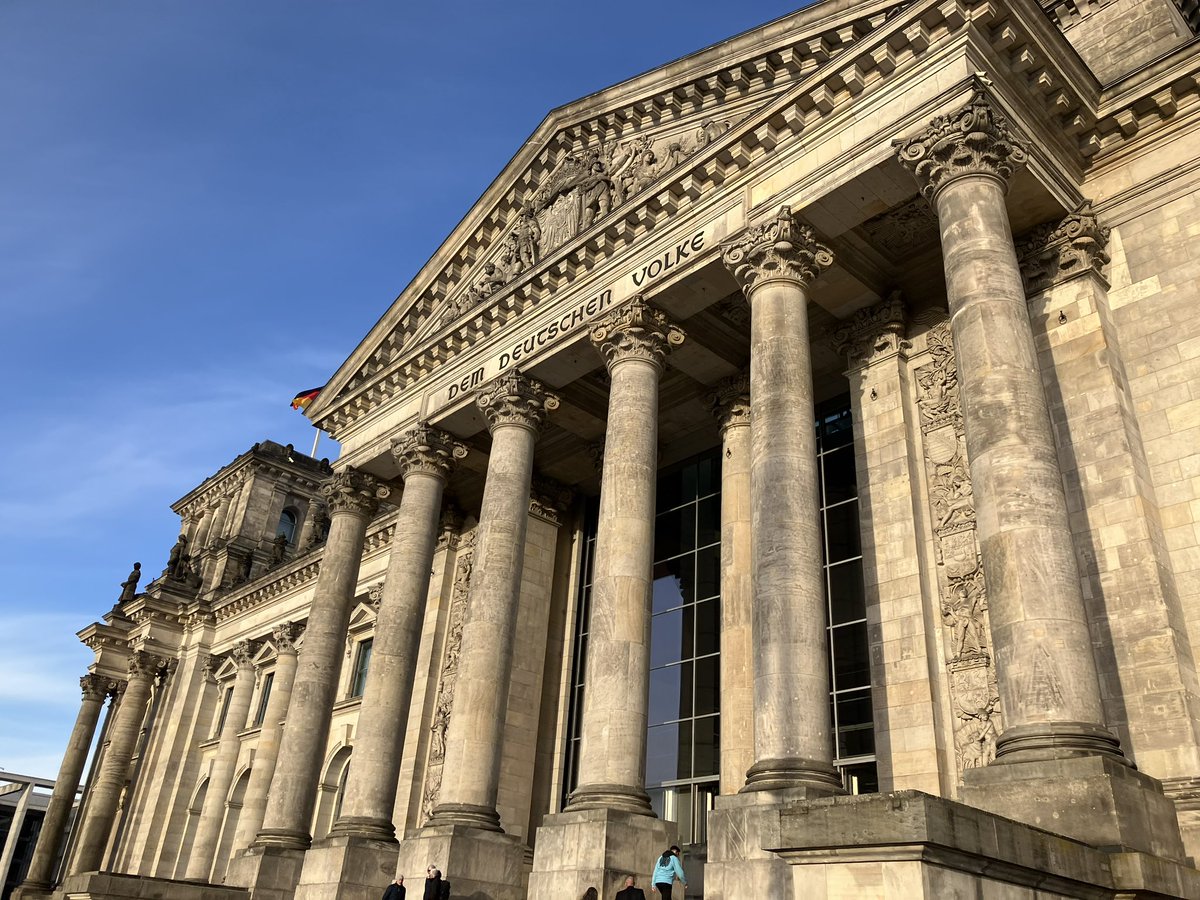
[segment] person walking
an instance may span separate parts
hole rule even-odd
[[[661,895],[662,900],[671,900],[674,881],[677,877],[685,889],[687,884],[686,878],[678,857],[680,853],[679,847],[673,845],[661,855],[657,862],[651,878],[652,891]]]
[[[615,900],[646,900],[644,891],[636,886],[636,877],[632,874],[626,877],[624,888],[617,893]]]
[[[405,900],[406,892],[404,885],[404,875],[399,875],[394,880],[385,890],[382,900]]]

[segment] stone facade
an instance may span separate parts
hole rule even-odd
[[[140,587],[131,573],[115,606],[79,634],[96,657],[21,897],[358,898],[377,896],[397,871],[418,887],[426,865],[442,867],[458,895],[508,900],[614,894],[630,873],[645,881],[663,847],[682,842],[689,895],[721,900],[839,897],[1200,897],[1200,679],[1200,394],[1200,69],[1194,8],[1164,0],[822,3],[552,113],[305,412],[343,446],[335,465],[268,441],[255,445],[175,504],[182,525],[163,572]],[[71,799],[83,787],[74,834],[64,835]]]

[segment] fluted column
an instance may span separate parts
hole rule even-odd
[[[254,761],[246,791],[234,843],[234,850],[242,850],[251,844],[262,825],[269,791],[277,761],[283,720],[287,714],[297,666],[297,651],[295,643],[303,632],[303,625],[287,622],[273,629],[272,638],[277,654],[272,685],[255,750]]]
[[[225,535],[225,531],[229,513],[234,497],[232,493],[226,493],[220,499],[216,511],[211,529],[208,535],[208,544],[212,544],[223,539]],[[207,548],[199,547],[196,552]]]
[[[82,701],[44,817],[32,858],[22,887],[34,891],[51,889],[54,865],[61,850],[68,819],[72,810],[104,700],[114,687],[109,679],[92,673],[80,678]]]
[[[476,400],[489,425],[492,443],[478,528],[476,551],[461,645],[454,708],[447,734],[440,801],[432,813],[431,824],[460,824],[501,831],[496,805],[523,562],[535,442],[548,410],[557,408],[559,401],[539,383],[513,370],[480,389]]]
[[[350,468],[334,475],[322,488],[331,512],[331,525],[307,622],[303,659],[297,669],[274,778],[270,790],[263,826],[255,842],[257,846],[306,849],[311,845],[310,827],[340,669],[367,526],[389,491],[371,476]]]
[[[400,770],[403,733],[408,715],[444,488],[458,459],[466,458],[467,449],[445,432],[420,424],[393,444],[392,451],[404,483],[376,625],[372,654],[363,696],[353,761],[348,777],[340,816],[330,834],[347,834],[394,841],[395,829],[392,819]]]
[[[128,776],[131,760],[155,678],[167,661],[144,651],[135,651],[129,661],[128,678],[110,729],[110,735],[104,755],[87,803],[85,817],[80,825],[75,854],[70,866],[70,874],[99,870],[112,829],[120,797]]]
[[[220,734],[216,757],[209,776],[204,802],[189,856],[185,876],[189,880],[209,880],[225,814],[226,799],[232,783],[240,747],[239,733],[245,726],[253,693],[255,674],[253,658],[260,644],[254,641],[242,641],[229,653],[237,666],[232,693]]]
[[[720,784],[722,793],[736,793],[745,783],[748,771],[754,760],[754,705],[752,545],[750,390],[749,375],[745,373],[725,380],[719,384],[713,398],[713,410],[720,425],[722,440],[721,485],[721,682],[721,743]]]
[[[821,791],[841,790],[841,781],[834,767],[829,705],[829,659],[824,595],[814,408],[807,311],[809,286],[833,260],[832,253],[784,206],[777,217],[722,245],[723,261],[739,282],[751,308],[751,483],[753,540],[755,757],[744,791],[805,787]]]
[[[604,451],[586,666],[578,788],[572,793],[567,809],[612,808],[653,816],[644,783],[648,711],[652,581],[660,379],[668,351],[684,341],[684,332],[638,296],[600,321],[591,331],[591,341],[605,359],[611,381]]]
[[[1117,738],[1105,728],[1099,687],[1054,439],[1005,202],[1009,178],[1026,162],[1026,152],[980,91],[962,112],[936,118],[924,133],[896,144],[900,161],[913,175],[938,215],[967,446],[983,566],[989,590],[989,614],[1005,728],[997,741],[996,762],[1095,755],[1124,759]]]

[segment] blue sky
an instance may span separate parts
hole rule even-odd
[[[73,635],[110,608],[134,559],[151,574],[161,570],[179,524],[168,505],[254,442],[266,438],[310,448],[313,428],[287,405],[296,392],[325,382],[550,109],[790,12],[799,2],[454,3],[438,4],[296,0],[110,0],[104,3],[5,0],[0,5],[0,358],[8,400],[0,462],[0,769],[53,777],[78,706],[78,680],[92,657]]]

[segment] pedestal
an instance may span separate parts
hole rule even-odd
[[[122,874],[97,872],[86,872],[69,876],[62,885],[59,896],[68,897],[74,900],[249,900],[250,896],[245,889],[223,886]]]
[[[1107,851],[1136,851],[1179,862],[1186,858],[1174,804],[1165,796],[1160,782],[1110,757],[1092,756],[991,765],[966,772],[959,799],[972,806],[1078,840]]]
[[[504,833],[491,831],[455,824],[430,826],[411,832],[401,841],[395,872],[404,875],[410,893],[421,891],[427,866],[432,866],[439,869],[451,885],[452,897],[485,897],[489,900],[522,900],[526,897],[525,886],[524,845],[520,840]]]
[[[397,871],[398,844],[394,841],[374,840],[355,835],[333,835],[316,843],[305,855],[299,884],[296,889],[295,900],[375,900],[392,881]]]
[[[601,898],[611,897],[624,887],[625,877],[632,873],[638,877],[638,885],[651,897],[649,879],[656,858],[668,847],[677,841],[677,825],[654,817],[607,809],[586,809],[547,816],[537,832],[533,869],[529,879],[528,900],[559,900],[581,896],[590,887],[596,887]]]
[[[253,845],[231,861],[226,874],[226,884],[248,888],[254,900],[293,900],[303,867],[305,850],[257,845]]]

